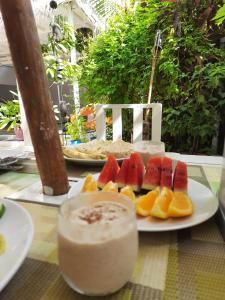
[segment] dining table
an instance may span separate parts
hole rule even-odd
[[[221,300],[225,298],[225,244],[217,224],[217,220],[215,216],[201,224],[193,227],[180,230],[164,232],[139,232],[139,250],[134,270],[129,282],[119,291],[109,296],[101,297],[101,299],[120,300],[183,299]],[[38,203],[17,199],[16,201],[30,213],[34,224],[35,231],[33,241],[27,256],[17,272],[0,294],[0,300],[40,300],[69,300],[100,299],[99,297],[88,297],[77,293],[70,288],[62,278],[58,264],[57,247],[57,222],[59,209],[57,205]],[[23,163],[23,168],[19,171],[0,171],[0,198],[7,197],[11,194],[22,190],[40,180],[35,159],[25,159]],[[188,173],[189,177],[209,188],[217,196],[219,190],[222,166],[218,163],[209,163],[202,157],[194,156],[188,160],[189,156],[185,155],[188,165]],[[101,170],[100,166],[77,164],[73,162],[66,162],[68,175],[72,178],[83,178],[89,173],[95,174]]]

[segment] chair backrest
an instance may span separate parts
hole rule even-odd
[[[117,140],[122,139],[122,109],[133,109],[133,142],[142,141],[143,125],[143,109],[151,109],[152,115],[151,140],[156,141],[161,141],[161,132],[162,110],[162,104],[158,103],[152,103],[150,104],[98,104],[95,106],[96,110],[96,132],[98,140],[106,140],[106,132],[105,113],[105,109],[112,109],[113,142]]]

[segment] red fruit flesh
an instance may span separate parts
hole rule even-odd
[[[119,166],[117,161],[114,156],[110,155],[109,154],[107,162],[105,163],[103,168],[98,178],[98,186],[101,188],[103,188],[105,184],[106,184],[110,181],[116,182],[115,181],[115,179],[117,174],[119,170]]]
[[[172,159],[171,159],[167,157],[163,157],[161,161],[161,173],[160,186],[163,187],[171,188],[172,186]]]
[[[116,176],[115,181],[118,185],[119,188],[120,186],[120,188],[125,186],[126,185],[126,181],[128,172],[129,163],[129,159],[124,159],[123,161],[120,169]]]
[[[150,159],[148,160],[146,173],[145,173],[143,181],[142,188],[148,190],[152,190],[156,188],[158,186],[160,186],[161,172],[161,157],[150,157]]]
[[[187,193],[188,181],[187,167],[186,163],[179,161],[178,161],[176,166],[174,176],[173,183],[173,187],[174,191],[179,191]]]
[[[128,173],[126,183],[127,185],[131,186],[134,191],[139,191],[142,185],[144,172],[144,164],[142,158],[139,153],[132,153],[130,157],[128,169]]]

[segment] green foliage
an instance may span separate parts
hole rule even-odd
[[[161,29],[163,36],[163,48],[160,54],[156,68],[152,98],[154,102],[161,102],[163,106],[163,122],[162,126],[163,134],[162,139],[166,142],[167,150],[191,153],[211,153],[212,138],[216,135],[218,127],[224,118],[222,112],[225,108],[225,68],[224,64],[225,58],[225,51],[217,47],[220,38],[225,35],[224,26],[217,27],[212,19],[217,10],[222,4],[222,0],[216,0],[210,5],[207,0],[197,1],[180,1],[176,3],[164,2],[157,0],[149,0],[127,10],[122,10],[110,21],[107,29],[100,35],[89,40],[88,46],[83,53],[81,64],[82,71],[80,81],[81,85],[88,88],[84,97],[91,102],[130,103],[146,103],[151,70],[152,54],[156,30]]]
[[[66,123],[67,133],[71,138],[73,140],[81,140],[82,142],[86,142],[87,140],[86,136],[87,132],[86,131],[85,124],[86,122],[84,117],[79,115],[75,115],[75,112],[73,116],[73,118],[69,121],[71,122]]]
[[[70,26],[66,19],[61,16],[57,16],[55,24],[59,26],[61,30],[60,40],[58,41],[53,37],[52,32],[49,33],[48,38],[48,43],[42,45],[42,53],[46,69],[46,72],[50,79],[55,83],[73,83],[78,75],[78,69],[77,65],[70,63],[70,55],[71,51],[76,45],[75,31],[72,26]],[[62,66],[62,70],[60,72],[62,79],[57,78],[57,70],[59,66]],[[56,62],[56,58],[59,59],[60,64]]]
[[[225,20],[225,3],[217,12],[214,18],[213,17],[213,21],[214,19],[217,25],[221,25]]]
[[[8,101],[0,105],[0,129],[5,129],[6,127],[8,131],[9,131],[15,128],[20,121],[20,114],[19,101],[17,100],[11,100],[13,101]]]

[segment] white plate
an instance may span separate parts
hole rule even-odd
[[[28,213],[24,208],[13,201],[8,200],[4,199],[0,199],[0,203],[2,203],[6,206],[6,210],[4,215],[0,220],[0,234],[3,234],[6,240],[6,250],[4,254],[0,256],[0,292],[15,274],[23,262],[26,256],[31,245],[33,239],[34,231],[33,223],[31,217]]]
[[[64,156],[65,160],[71,161],[77,163],[75,164],[88,165],[100,166],[104,165],[107,160],[100,160],[88,159],[90,160],[86,159],[79,159],[71,158]],[[118,162],[122,162],[124,158],[119,158],[121,159],[117,159]]]
[[[188,193],[192,200],[194,212],[191,216],[183,218],[171,218],[167,220],[162,220],[150,217],[144,218],[137,218],[138,231],[154,232],[158,232],[176,230],[191,227],[202,223],[207,220],[215,214],[218,208],[218,200],[211,190],[205,186],[191,179],[188,179]],[[80,192],[84,182],[84,179],[82,179],[73,186],[69,192],[68,197],[70,198]],[[97,178],[98,174],[93,177]]]

